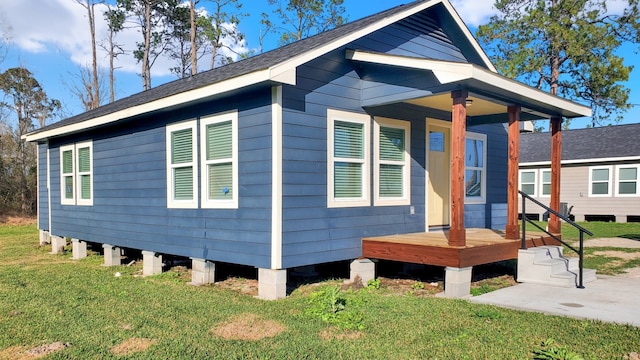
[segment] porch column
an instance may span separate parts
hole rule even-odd
[[[519,143],[520,123],[519,125],[521,106],[514,105],[508,107],[509,126],[508,131],[508,172],[507,195],[507,214],[506,239],[519,239],[520,237],[518,222],[518,177],[519,155]]]
[[[552,117],[551,120],[551,171],[551,183],[550,208],[559,213],[560,207],[560,180],[561,166],[562,144],[562,134],[561,130],[562,118],[558,117]],[[550,214],[548,225],[548,231],[555,234],[561,234],[561,229],[560,220],[557,216]]]
[[[466,100],[469,93],[465,90],[458,90],[451,93],[453,101],[452,116],[451,141],[451,214],[449,235],[448,242],[449,246],[466,246],[466,232],[464,224],[464,211],[465,189],[464,179],[465,177],[465,150],[466,140],[465,136],[466,128]]]

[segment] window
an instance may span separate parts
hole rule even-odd
[[[238,193],[237,132],[237,112],[231,112],[202,119],[200,124],[201,164],[202,208],[238,208]]]
[[[170,208],[197,208],[197,178],[196,155],[196,120],[167,126],[166,131],[167,165],[167,206]]]
[[[611,182],[612,166],[605,166],[603,167],[591,167],[589,175],[589,196],[598,197],[611,196]]]
[[[622,165],[617,167],[617,171],[616,196],[633,196],[640,195],[640,189],[639,185],[640,179],[640,165]]]
[[[520,180],[520,190],[526,194],[535,197],[536,195],[536,184],[537,170],[520,170],[519,178]]]
[[[547,197],[551,196],[551,170],[541,170],[541,180],[540,184],[541,187],[540,192],[540,196]]]
[[[375,192],[374,205],[410,205],[410,123],[406,121],[402,121],[380,118],[376,118],[374,132],[374,186]]]
[[[465,194],[466,196],[465,203],[485,203],[486,193],[486,134],[468,133],[466,135],[465,164]]]
[[[93,205],[93,190],[92,141],[60,147],[61,179],[61,204],[68,205],[82,205],[89,206]]]
[[[328,148],[327,171],[328,177],[327,181],[328,187],[328,207],[370,206],[369,193],[369,186],[370,182],[369,167],[370,119],[369,115],[332,110],[327,110],[328,119],[327,130]]]

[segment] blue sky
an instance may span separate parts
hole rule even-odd
[[[31,70],[50,97],[60,100],[63,104],[65,118],[83,111],[79,100],[70,94],[70,87],[74,83],[80,67],[91,62],[89,37],[85,9],[72,0],[1,0],[0,5],[0,26],[4,29],[10,28],[11,41],[5,62],[0,65],[0,71],[16,66],[24,66]],[[267,0],[241,0],[244,5],[243,11],[250,13],[248,17],[242,18],[238,29],[246,35],[246,41],[236,50],[243,51],[259,48],[260,13],[271,13]],[[142,90],[142,83],[138,74],[140,65],[129,55],[120,58],[116,75],[116,98],[122,98]],[[452,0],[453,5],[473,32],[478,25],[485,23],[494,12],[492,5],[494,0]],[[406,3],[411,0],[345,0],[348,20],[355,20]],[[627,85],[631,90],[630,103],[640,104],[640,56],[634,53],[637,47],[628,45],[620,53],[625,59],[625,64],[636,66]],[[152,70],[152,85],[156,86],[176,79],[174,75],[168,74],[169,63],[161,59]],[[133,29],[119,35],[118,40],[126,44],[131,48],[140,35]],[[626,115],[623,123],[640,123],[640,106],[634,106]],[[97,16],[97,40],[105,37],[105,26],[101,16]],[[278,36],[271,34],[265,38],[265,51],[275,48]],[[571,128],[583,128],[589,123],[589,119],[576,119],[571,124]],[[624,3],[620,0],[610,1],[609,10]],[[107,59],[102,53],[101,62],[107,69]],[[206,6],[208,1],[202,0],[202,5]]]

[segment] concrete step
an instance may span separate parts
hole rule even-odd
[[[576,287],[579,283],[578,277],[579,271],[579,259],[574,257],[568,258],[562,255],[563,248],[559,246],[542,246],[519,251],[517,281],[520,282],[543,284],[566,287]],[[583,269],[583,284],[596,280],[595,270],[589,269]]]

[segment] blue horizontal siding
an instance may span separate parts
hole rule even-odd
[[[47,157],[48,143],[38,143],[37,146],[38,157],[37,170],[37,207],[38,229],[43,230],[49,230],[49,220],[48,222],[49,214],[48,193],[47,170]]]

